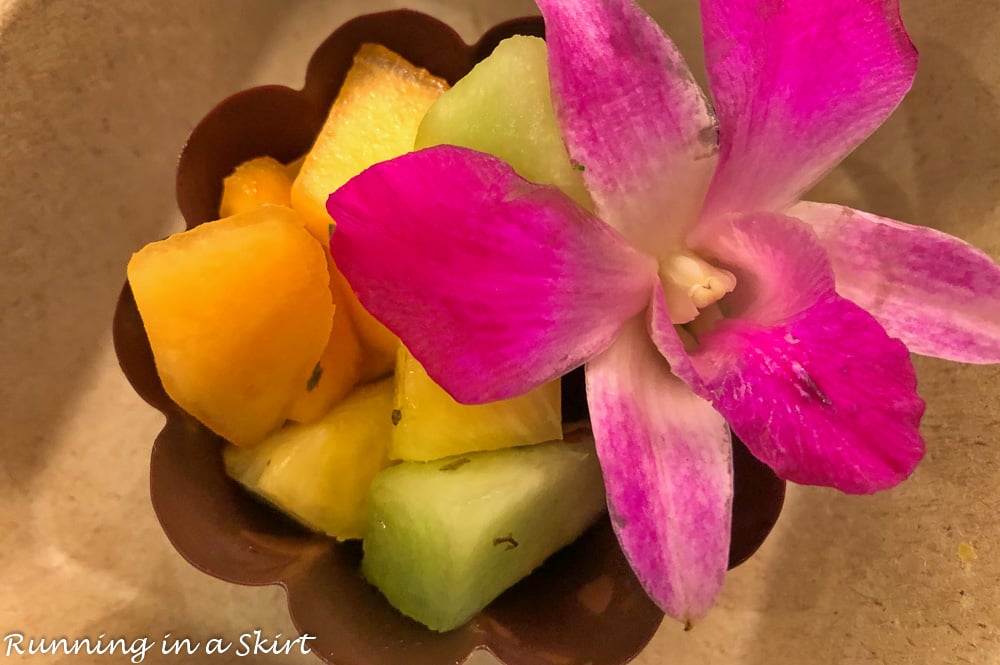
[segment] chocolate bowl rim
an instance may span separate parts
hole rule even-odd
[[[164,532],[174,549],[195,568],[224,581],[249,586],[278,585],[285,590],[289,614],[299,633],[308,632],[310,621],[302,607],[309,590],[302,588],[304,581],[335,549],[338,557],[359,555],[346,546],[286,524],[279,529],[278,540],[294,531],[306,545],[298,554],[271,568],[251,574],[208,562],[196,554],[177,527],[168,505],[172,507],[171,493],[156,485],[169,440],[209,439],[204,449],[221,446],[221,440],[195,421],[168,398],[159,381],[127,280],[116,307],[113,331],[116,353],[127,379],[142,399],[165,415],[167,421],[154,442],[150,467],[150,491],[153,508]],[[209,125],[215,120],[227,121],[226,114],[240,110],[242,104],[268,98],[294,108],[296,103],[307,102],[319,116],[311,119],[321,125],[333,97],[322,89],[323,56],[339,46],[337,39],[362,25],[390,21],[412,21],[438,33],[465,59],[459,68],[466,70],[491,51],[502,38],[514,34],[542,34],[541,17],[525,17],[503,22],[486,31],[477,42],[468,45],[452,27],[426,14],[410,10],[393,10],[360,16],[341,25],[319,45],[308,62],[304,86],[297,90],[285,86],[265,85],[236,92],[219,102],[202,118],[188,137],[178,161],[177,200],[188,228],[217,217],[209,206],[192,205],[191,200],[210,199],[213,188],[221,194],[221,176],[210,181],[199,175],[197,159]],[[438,653],[449,662],[462,663],[477,650],[489,650],[498,660],[509,665],[540,665],[551,661],[518,647],[497,642],[497,632],[505,628],[490,615],[492,604],[465,626],[447,635],[458,635],[452,646]],[[730,569],[747,558],[764,542],[781,510],[785,484],[754,460],[737,441],[734,446],[736,460],[770,476],[763,500],[767,509],[757,509],[756,537],[738,549],[734,540]],[[606,657],[598,663],[626,663],[633,659],[651,639],[664,615],[645,597],[648,606],[641,608],[635,620],[643,622],[643,635],[613,657]],[[613,536],[606,516],[576,543],[553,557],[574,558],[563,552],[581,548],[580,542],[605,543]],[[339,665],[346,663],[336,653],[315,652],[322,660]],[[541,573],[534,573],[514,588],[521,588]],[[246,494],[227,479],[230,491]],[[255,502],[251,510],[268,511]],[[145,342],[145,348],[134,348],[134,342]],[[739,482],[734,507],[739,508]],[[342,81],[342,74],[334,87],[334,95]],[[244,495],[242,505],[254,500]],[[428,637],[436,634],[421,627]],[[287,160],[299,155],[279,155]],[[405,56],[405,49],[394,48]],[[216,467],[222,466],[217,454]],[[637,585],[630,570],[626,572]],[[455,75],[446,77],[453,83]]]

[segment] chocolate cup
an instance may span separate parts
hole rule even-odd
[[[222,441],[169,400],[157,375],[149,344],[128,283],[124,284],[112,326],[120,366],[139,395],[168,418],[151,451],[150,498],[162,528],[177,551],[195,567],[218,578],[246,585],[280,584],[286,589],[291,617],[300,632],[314,637],[309,646],[322,660],[338,665],[439,665],[463,662],[475,649],[487,649],[507,665],[617,665],[631,660],[649,641],[664,616],[646,596],[624,558],[606,517],[462,627],[444,634],[433,632],[397,613],[359,574],[361,550],[357,542],[341,543],[306,530],[254,498],[225,475],[221,457]],[[177,201],[189,227],[216,218],[223,178],[242,161],[264,154],[289,162],[307,151],[320,128],[360,44],[378,42],[453,83],[505,38],[515,34],[544,35],[541,18],[526,18],[504,23],[488,31],[478,43],[467,46],[450,27],[424,14],[402,10],[363,16],[343,25],[321,44],[309,62],[305,87],[298,91],[279,86],[258,87],[235,94],[216,106],[194,129],[181,155],[177,177]],[[730,567],[748,558],[765,539],[781,511],[785,484],[736,442],[734,460],[736,485]],[[587,415],[581,369],[564,378],[564,413],[569,421]]]

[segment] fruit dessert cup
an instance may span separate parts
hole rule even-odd
[[[245,585],[280,584],[286,589],[292,619],[301,632],[315,637],[310,648],[323,660],[340,665],[461,663],[475,649],[484,648],[509,665],[593,663],[608,665],[627,662],[643,648],[662,620],[662,612],[647,598],[623,556],[606,517],[463,626],[447,633],[435,633],[398,613],[360,574],[361,547],[356,541],[342,542],[308,531],[252,497],[225,474],[222,456],[224,441],[176,405],[163,388],[129,284],[124,285],[114,320],[115,347],[124,372],[140,396],[166,416],[167,421],[152,449],[149,486],[154,510],[172,544],[192,565],[216,577]],[[364,42],[380,44],[453,84],[506,38],[515,34],[543,36],[543,24],[537,17],[511,21],[489,30],[475,45],[467,46],[453,30],[433,18],[406,10],[363,16],[343,25],[321,44],[310,61],[303,90],[268,85],[241,92],[221,102],[196,127],[182,153],[177,174],[177,202],[189,228],[218,217],[223,179],[245,160],[265,155],[287,163],[306,153],[319,131],[356,52]],[[734,456],[735,492],[730,567],[750,556],[768,534],[781,509],[785,485],[737,443]],[[580,370],[563,378],[563,420],[569,422],[587,416]]]

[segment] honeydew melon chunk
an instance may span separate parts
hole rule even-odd
[[[547,66],[547,49],[544,41],[538,37],[515,36],[501,42],[492,54],[479,63],[449,90],[441,95],[424,116],[417,133],[415,148],[420,149],[443,144],[465,147],[494,155],[509,163],[520,176],[537,183],[555,185],[582,206],[592,211],[593,205],[582,180],[581,167],[569,159],[552,105]]]
[[[479,405],[460,404],[430,378],[421,364],[400,344],[396,362],[392,441],[389,454],[392,459],[427,461],[467,452],[533,444],[562,438],[561,387],[558,379],[515,398]]]
[[[405,462],[382,471],[372,483],[361,571],[399,611],[436,631],[448,631],[463,624],[505,590],[530,573],[549,556],[577,538],[604,510],[605,498],[602,478],[591,435],[585,432],[569,441],[474,453],[431,462]]]
[[[227,446],[223,453],[226,472],[240,484],[308,527],[339,539],[361,538],[364,529],[367,497],[371,482],[377,473],[388,465],[387,448],[391,433],[392,379],[386,379],[356,389],[319,421],[309,424],[289,424],[254,447]]]

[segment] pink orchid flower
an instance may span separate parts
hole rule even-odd
[[[798,201],[799,197],[884,121],[911,87],[918,58],[899,18],[897,0],[700,0],[713,110],[670,39],[629,0],[538,0],[546,25],[552,97],[569,154],[582,168],[597,214],[585,211],[555,189],[527,182],[496,158],[456,147],[439,146],[375,166],[329,197],[328,209],[338,223],[331,251],[365,306],[398,335],[438,382],[460,401],[475,403],[515,396],[585,363],[589,406],[607,489],[609,512],[624,552],[648,593],[668,614],[687,622],[706,613],[721,589],[729,547],[732,493],[731,431],[784,479],[862,494],[892,487],[911,474],[925,450],[918,428],[924,409],[908,351],[966,362],[1000,363],[1000,268],[985,254],[948,235],[838,206]]]

